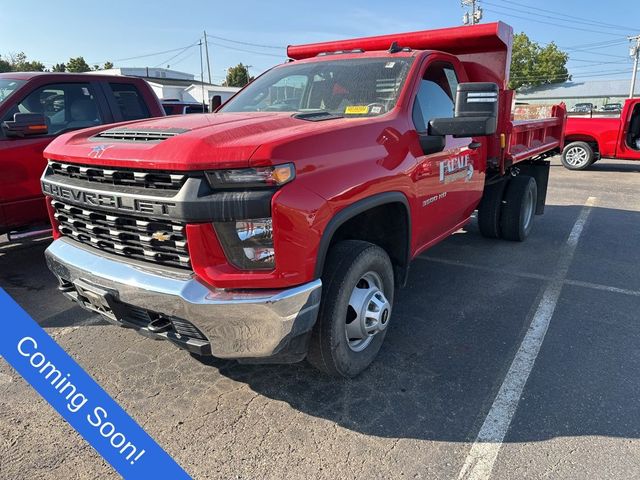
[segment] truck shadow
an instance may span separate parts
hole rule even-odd
[[[527,242],[518,244],[480,238],[475,223],[428,252],[428,257],[414,261],[408,286],[397,293],[394,320],[378,358],[372,367],[354,380],[330,379],[304,363],[289,365],[246,365],[215,359],[204,360],[228,378],[247,384],[252,390],[271,399],[284,402],[300,412],[334,422],[347,429],[372,436],[461,442],[473,441],[489,409],[533,316],[548,278],[554,274],[560,250],[581,210],[581,206],[548,206],[546,215],[537,221],[534,235]],[[565,285],[564,292],[512,425],[521,425],[510,433],[505,441],[539,441],[558,436],[597,435],[640,439],[637,399],[640,388],[640,355],[630,346],[640,339],[640,326],[630,318],[640,305],[640,297],[628,296]],[[640,260],[636,242],[640,235],[640,212],[595,208],[592,213],[569,274],[579,280],[593,273],[591,281],[601,284],[618,282],[610,266],[613,257],[629,259],[629,275]],[[602,406],[612,406],[617,417],[613,421]],[[601,310],[614,301],[619,311]],[[637,238],[633,245],[625,245],[621,238]],[[632,348],[608,348],[617,342]],[[610,235],[617,224],[619,236]]]
[[[627,172],[632,173],[640,173],[640,162],[636,161],[628,161],[624,162],[620,161],[603,159],[590,166],[588,170],[592,171],[613,172],[619,172],[623,173]]]
[[[583,171],[586,172],[608,172],[631,173],[640,173],[640,161],[629,161],[609,159],[603,159],[598,161]],[[566,169],[560,163],[551,164],[552,168],[563,170]],[[566,171],[570,174],[579,175],[581,171],[572,172]]]
[[[58,328],[71,326],[94,315],[71,303],[59,293],[57,288],[58,284],[54,277],[47,268],[44,256],[44,251],[51,241],[51,236],[34,239],[27,239],[14,242],[0,241],[0,287],[7,291],[43,328]],[[94,324],[103,324],[101,321]]]

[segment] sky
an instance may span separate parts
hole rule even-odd
[[[346,0],[298,1],[268,1],[244,0],[240,2],[207,0],[171,1],[124,0],[92,1],[58,0],[53,7],[43,0],[0,1],[0,56],[22,51],[31,59],[39,60],[49,67],[70,57],[83,56],[90,65],[111,61],[121,67],[166,67],[195,74],[200,79],[200,60],[198,42],[207,31],[213,83],[222,83],[226,69],[240,62],[250,65],[250,74],[255,75],[284,60],[286,45],[461,25],[464,11],[459,0],[428,0],[416,1],[386,0],[350,1]],[[554,42],[570,54],[569,70],[576,81],[630,78],[632,66],[627,36],[640,33],[640,0],[479,0],[484,12],[482,23],[501,20],[513,26],[515,32],[525,32],[532,40],[542,43]]]

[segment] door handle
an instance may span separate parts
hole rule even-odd
[[[475,149],[474,150],[479,148],[483,145],[479,142],[471,142],[468,146],[468,148],[473,149]]]

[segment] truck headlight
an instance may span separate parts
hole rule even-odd
[[[237,267],[244,270],[271,269],[275,268],[275,255],[273,245],[273,231],[271,218],[254,219],[230,222],[217,222],[213,224],[217,233],[228,261]]]
[[[293,164],[290,163],[274,166],[238,169],[216,170],[206,172],[207,179],[212,188],[242,188],[279,187],[289,182],[295,178],[295,169]]]

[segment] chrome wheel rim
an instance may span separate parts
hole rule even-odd
[[[391,312],[391,306],[383,291],[383,284],[380,276],[376,273],[371,271],[364,274],[357,282],[350,296],[345,325],[345,334],[348,346],[353,352],[360,352],[367,348],[377,334],[385,330],[388,324]]]
[[[565,158],[567,163],[572,166],[577,167],[583,166],[587,163],[589,155],[587,151],[583,148],[578,146],[574,146],[569,149],[566,153]]]
[[[531,189],[527,189],[524,201],[525,203],[524,222],[524,228],[526,231],[529,227],[534,213],[534,208],[533,193]]]

